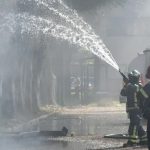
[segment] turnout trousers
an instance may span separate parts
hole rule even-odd
[[[147,141],[147,137],[146,133],[141,124],[141,121],[142,119],[140,111],[138,109],[134,109],[132,110],[131,110],[127,113],[129,113],[129,117],[130,121],[128,132],[129,136],[129,141],[133,143],[139,143],[137,142],[141,143]]]

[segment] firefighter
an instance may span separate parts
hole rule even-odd
[[[142,100],[145,101],[143,109],[143,115],[146,120],[147,118],[147,131],[148,145],[148,149],[150,150],[150,66],[149,66],[146,73],[146,78],[148,79],[148,83],[140,90],[141,95],[143,96]]]
[[[127,97],[126,110],[128,114],[130,121],[129,127],[128,130],[129,138],[127,142],[128,143],[123,144],[123,147],[134,146],[138,144],[144,144],[144,146],[146,141],[147,143],[147,138],[146,133],[143,128],[141,124],[142,115],[140,110],[139,103],[137,95],[139,91],[142,87],[140,83],[139,85],[140,73],[136,70],[132,70],[128,75],[129,82],[128,80],[128,82],[121,91],[121,95]]]

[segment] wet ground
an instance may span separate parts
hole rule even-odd
[[[14,138],[14,136],[1,136],[0,145],[0,150],[75,150],[106,149],[104,150],[111,149],[122,149],[118,148],[127,140],[104,138],[105,135],[110,134],[127,133],[129,119],[128,121],[127,116],[124,109],[116,109],[108,108],[98,109],[98,108],[93,110],[87,111],[80,110],[76,111],[69,110],[58,114],[58,113],[45,117],[47,118],[40,119],[37,125],[37,130],[60,130],[64,126],[68,128],[69,132],[67,137],[59,137],[55,138],[51,137],[42,137],[36,134],[38,132],[34,132],[31,134],[22,134],[22,136],[18,136]],[[127,148],[130,149],[143,149],[141,148]]]

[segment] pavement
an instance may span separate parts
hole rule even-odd
[[[125,111],[125,105],[116,104],[118,105],[113,105],[108,107],[90,106],[72,107],[68,107],[56,109],[54,113],[47,114],[39,117],[23,124],[21,130],[25,129],[25,131],[31,133],[31,129],[39,129],[43,127],[51,130],[51,129],[60,127],[67,124],[70,131],[67,137],[57,137],[59,138],[47,137],[29,136],[23,136],[19,138],[19,143],[16,139],[8,138],[3,138],[3,140],[0,140],[1,150],[7,150],[11,149],[18,150],[50,150],[48,149],[57,150],[99,150],[106,150],[111,149],[113,150],[122,149],[121,146],[128,140],[124,139],[120,139],[104,138],[105,135],[112,134],[126,134],[128,129],[129,119],[128,121],[127,115]],[[148,148],[136,147],[130,148],[124,148],[124,150],[138,149],[142,150],[146,150]],[[17,127],[16,127],[12,129],[17,129]],[[147,127],[144,125],[145,129]],[[32,128],[33,125],[35,128]],[[36,123],[36,127],[35,126]]]

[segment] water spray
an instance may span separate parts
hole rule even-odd
[[[38,34],[42,33],[47,36],[52,36],[60,39],[67,40],[69,43],[77,45],[84,48],[86,50],[88,50],[92,52],[92,53],[100,58],[110,65],[118,71],[119,71],[119,67],[112,55],[108,49],[99,37],[94,32],[90,26],[80,17],[78,16],[77,12],[72,10],[60,0],[50,0],[52,1],[44,0],[28,0],[28,2],[34,2],[34,5],[49,10],[51,15],[53,11],[53,15],[59,16],[59,18],[65,21],[66,25],[59,24],[52,19],[48,18],[49,19],[46,19],[42,17],[31,15],[29,13],[15,14],[11,14],[6,16],[7,21],[5,25],[10,28],[11,32],[15,32],[16,29],[17,31],[17,26],[21,27],[21,34],[26,33],[30,34],[31,35],[38,36]],[[67,27],[68,22],[69,23],[69,27]]]
[[[87,39],[92,42],[94,46],[94,50],[90,48],[89,48],[85,50],[89,50],[95,55],[96,55],[106,62],[110,65],[117,70],[119,70],[119,68],[115,60],[112,55],[108,49],[102,41],[99,36],[97,36],[91,26],[84,21],[81,17],[79,17],[76,11],[71,9],[61,0],[54,0],[48,1],[50,0],[27,0],[27,2],[31,2],[31,5],[33,5],[39,8],[45,9],[46,10],[50,12],[50,14],[56,15],[55,16],[56,18],[59,17],[59,19],[64,20],[66,23],[66,27],[69,23],[69,28],[85,37],[86,37],[86,41]],[[82,47],[81,44],[80,46]]]
[[[36,36],[42,33],[46,36],[50,36],[61,39],[66,40],[72,44],[74,44],[84,48],[84,49],[89,50],[100,58],[105,61],[112,66],[118,70],[119,67],[114,63],[107,53],[104,52],[104,46],[98,45],[93,41],[86,36],[81,33],[76,32],[71,29],[61,25],[57,24],[52,20],[49,19],[49,20],[39,17],[30,15],[28,13],[25,13],[21,14],[10,14],[6,16],[6,20],[8,20],[8,22],[6,22],[4,26],[6,26],[15,32],[16,29],[17,31],[18,24],[20,29],[21,34],[25,34],[27,33],[31,35],[32,36]]]

